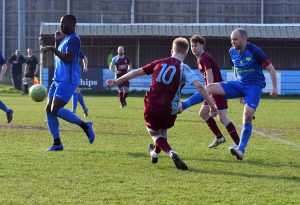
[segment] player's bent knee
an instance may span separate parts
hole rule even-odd
[[[230,120],[226,117],[228,116],[218,115],[219,120],[223,125],[227,126],[230,122]]]
[[[218,87],[217,88],[218,85],[213,83],[211,84],[209,84],[205,86],[205,88],[209,94],[215,93],[215,91]]]
[[[50,113],[56,115],[58,111],[58,109],[51,108],[51,109]]]
[[[206,119],[209,115],[209,110],[201,109],[200,108],[199,115],[202,119]]]
[[[167,130],[166,129],[162,129],[161,131],[161,135],[166,141],[168,137],[167,133]]]
[[[245,112],[244,115],[244,121],[247,123],[253,122],[252,121],[254,113],[249,112]]]
[[[205,88],[209,94],[225,95],[225,92],[222,86],[218,83],[213,83],[206,85]]]
[[[51,106],[50,105],[46,105],[45,110],[47,113],[51,113]]]
[[[60,106],[52,105],[51,110],[51,114],[57,115],[58,111],[63,107]]]
[[[206,121],[206,118],[207,120],[210,116],[208,114],[199,112],[199,116],[204,120]]]
[[[202,119],[206,121],[206,118],[207,120],[210,116],[209,113],[210,111],[208,107],[209,106],[203,106],[199,111],[199,115]]]
[[[227,118],[225,119],[219,119],[221,123],[225,126],[227,126],[231,121]]]
[[[152,139],[155,144],[157,140],[159,138],[165,138],[160,134],[158,135],[156,135],[152,136]]]

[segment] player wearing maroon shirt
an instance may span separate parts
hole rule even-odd
[[[149,144],[149,149],[152,163],[158,163],[158,155],[162,149],[167,155],[169,155],[178,169],[184,170],[188,169],[187,165],[182,161],[173,149],[169,146],[167,139],[167,130],[173,126],[178,112],[178,104],[180,97],[180,93],[181,87],[187,82],[195,86],[197,90],[201,93],[207,101],[211,109],[211,115],[217,115],[217,109],[206,91],[188,65],[182,63],[187,55],[189,48],[188,40],[182,37],[174,39],[172,47],[172,56],[170,57],[154,61],[136,70],[132,71],[121,77],[115,80],[107,80],[106,84],[109,87],[119,85],[127,81],[132,78],[143,75],[152,75],[152,79],[149,90],[145,95],[144,106],[144,116],[146,123],[145,123],[148,131],[153,140],[154,144]]]
[[[201,36],[196,35],[190,38],[191,49],[193,53],[197,59],[198,68],[205,81],[206,85],[211,83],[222,82],[223,80],[220,71],[219,67],[212,56],[212,55],[204,51],[205,42],[205,38]],[[218,114],[218,118],[220,121],[226,128],[229,134],[233,140],[235,144],[239,145],[239,137],[233,124],[227,116],[227,108],[228,110],[227,100],[224,96],[212,95],[213,99],[219,111]],[[216,137],[214,141],[209,145],[209,148],[213,148],[226,141],[225,137],[223,135],[219,129],[217,125],[215,120],[209,115],[209,108],[207,102],[205,101],[201,108],[199,112],[200,117],[206,122],[209,127]]]
[[[125,55],[125,50],[123,46],[119,46],[117,51],[118,53],[119,54],[112,58],[112,61],[110,65],[110,69],[114,72],[116,73],[116,78],[118,78],[124,75],[128,72],[129,72],[132,67],[132,65],[130,59],[126,56]],[[122,109],[123,108],[127,106],[126,97],[127,99],[129,88],[129,81],[126,81],[119,85],[118,86],[118,93],[121,104]]]

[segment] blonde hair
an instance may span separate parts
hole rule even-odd
[[[174,39],[172,46],[172,49],[177,53],[179,53],[184,54],[188,52],[189,48],[189,43],[187,39],[182,37],[177,37],[179,38]]]

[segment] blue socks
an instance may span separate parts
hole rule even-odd
[[[60,139],[59,130],[59,124],[58,117],[59,117],[71,123],[78,124],[76,125],[81,125],[83,121],[74,114],[71,111],[64,108],[60,108],[62,109],[59,109],[57,115],[56,115],[46,112],[47,120],[48,127],[52,136],[54,140],[56,139]]]
[[[194,94],[186,100],[187,101],[182,102],[182,108],[185,109],[186,109],[196,104],[198,104],[204,101],[204,98],[200,95],[201,94],[197,92]]]
[[[245,150],[245,149],[250,138],[252,131],[252,123],[245,123],[243,126],[241,133],[240,144],[239,142],[239,147],[242,151],[244,154]]]
[[[72,96],[72,109],[73,113],[75,113],[77,108],[78,98],[78,93],[74,92]]]
[[[48,127],[53,138],[54,139],[58,139],[60,138],[59,133],[59,122],[57,116],[50,113],[46,112],[47,120]]]
[[[84,102],[83,97],[81,93],[77,93],[75,92],[73,93],[72,102],[72,107],[73,113],[75,113],[77,108],[77,106],[78,100],[83,110],[87,109],[86,108],[86,106]]]
[[[87,109],[86,108],[86,106],[84,102],[83,97],[81,93],[78,93],[78,100],[80,104],[81,105],[83,110]]]
[[[67,121],[74,124],[81,125],[83,121],[79,118],[73,113],[69,110],[64,108],[62,108],[58,110],[57,115],[59,117],[65,120],[66,121]]]
[[[6,113],[10,111],[10,110],[1,100],[0,103],[0,109],[6,112]]]

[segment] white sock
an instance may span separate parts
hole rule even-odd
[[[168,152],[168,154],[171,158],[173,154],[173,153],[177,153],[175,151],[171,150]]]
[[[155,158],[158,158],[158,153],[157,153],[153,150],[154,151],[150,151],[150,155]]]

